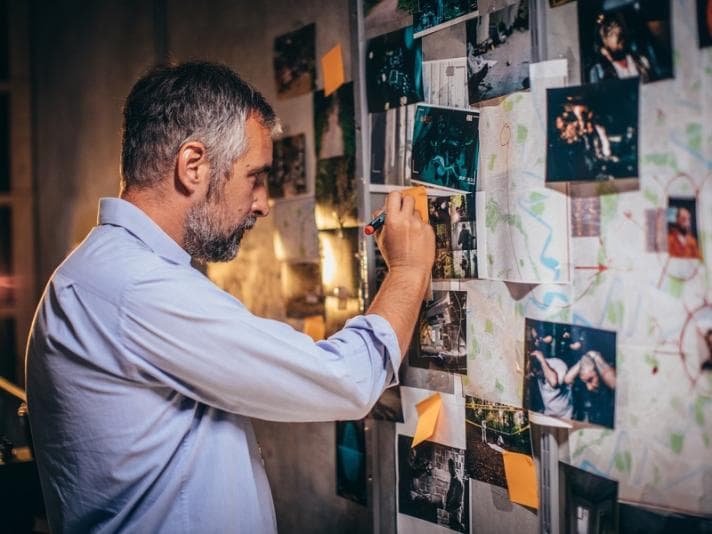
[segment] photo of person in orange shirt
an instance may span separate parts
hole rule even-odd
[[[695,199],[670,198],[668,209],[668,252],[671,257],[683,258],[702,259],[702,254],[698,244],[696,226],[694,214],[695,212]]]

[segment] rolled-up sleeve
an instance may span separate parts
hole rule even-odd
[[[326,340],[315,343],[310,337],[283,323],[254,316],[236,299],[220,289],[196,271],[176,266],[144,275],[127,289],[122,299],[119,322],[122,343],[128,360],[152,383],[169,387],[193,399],[234,413],[268,420],[297,422],[362,418],[367,413],[385,388],[396,383],[401,356],[396,336],[388,321],[377,315],[362,315],[349,320],[343,329]]]

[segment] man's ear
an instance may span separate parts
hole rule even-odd
[[[210,166],[207,157],[207,151],[205,145],[198,141],[186,141],[179,149],[176,163],[175,174],[175,181],[177,189],[188,197],[197,194],[207,191],[210,173]]]

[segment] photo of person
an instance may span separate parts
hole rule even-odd
[[[474,201],[471,195],[452,195],[441,197],[432,197],[428,198],[429,212],[429,220],[436,236],[436,258],[433,268],[433,279],[468,279],[477,277],[477,264],[475,210]]]
[[[467,37],[466,51],[468,78],[468,96],[470,105],[518,91],[528,89],[530,85],[529,72],[532,48],[528,0],[520,0],[495,11],[481,13],[479,17],[467,21],[466,31]]]
[[[669,0],[589,0],[584,2],[578,2],[579,25],[582,77],[583,83],[594,83],[606,80],[638,77],[644,83],[673,77],[672,47]]]
[[[546,182],[577,181],[597,181],[618,178],[633,178],[638,176],[638,116],[639,86],[637,78],[576,87],[547,89],[547,149]]]
[[[507,451],[531,455],[530,426],[526,411],[521,408],[490,402],[474,397],[466,396],[466,473],[471,478],[502,487],[507,488],[502,452]]]
[[[463,450],[428,441],[423,442],[411,449],[412,437],[398,434],[398,513],[409,515],[450,529],[456,532],[469,532],[469,521],[466,504],[469,500],[469,484],[465,474],[465,451]]]
[[[702,48],[712,46],[712,0],[696,0],[697,4],[697,16],[699,40],[699,47]]]
[[[479,116],[477,112],[469,112],[460,110],[419,105],[416,109],[414,127],[412,157],[412,181],[428,186],[435,186],[474,193],[476,180],[479,149],[478,134]]]
[[[466,318],[467,314],[467,291],[433,291],[433,299],[425,302],[421,312],[417,333],[419,341],[418,350],[410,352],[409,361],[411,366],[441,370],[462,374],[466,374],[467,348]]]
[[[614,428],[616,377],[616,333],[583,326],[525,319],[525,352],[524,403],[526,408],[544,415],[589,423]]]
[[[366,63],[366,81],[368,108],[369,113],[381,112],[392,108],[422,101],[424,97],[422,79],[422,54],[421,41],[414,39],[412,26],[367,40]]]
[[[274,57],[273,64],[278,98],[288,98],[309,93],[315,89],[316,71],[315,46],[315,24],[312,23],[298,30],[277,37],[274,41]]]
[[[694,198],[674,198],[670,197],[668,202],[667,217],[667,223],[668,231],[667,235],[668,253],[671,257],[677,258],[702,259],[702,253],[698,241],[698,237],[696,217],[696,202]]]

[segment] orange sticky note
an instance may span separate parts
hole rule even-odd
[[[424,223],[428,223],[429,221],[428,206],[426,188],[423,186],[416,186],[414,187],[408,188],[401,191],[402,196],[409,196],[415,198],[415,209],[420,215]]]
[[[341,45],[339,43],[324,55],[321,60],[324,83],[324,93],[326,97],[338,89],[344,82],[344,71]]]
[[[415,447],[420,443],[429,439],[434,433],[438,416],[440,412],[442,404],[442,400],[439,393],[435,394],[425,399],[417,404],[416,408],[418,415],[418,420],[411,447]]]
[[[310,316],[304,318],[303,329],[304,333],[310,336],[315,341],[323,340],[325,337],[325,322],[324,317],[320,315]]]
[[[539,504],[538,489],[536,470],[532,457],[524,454],[504,451],[503,457],[505,472],[510,500],[515,503],[521,504],[533,508],[538,509]]]

